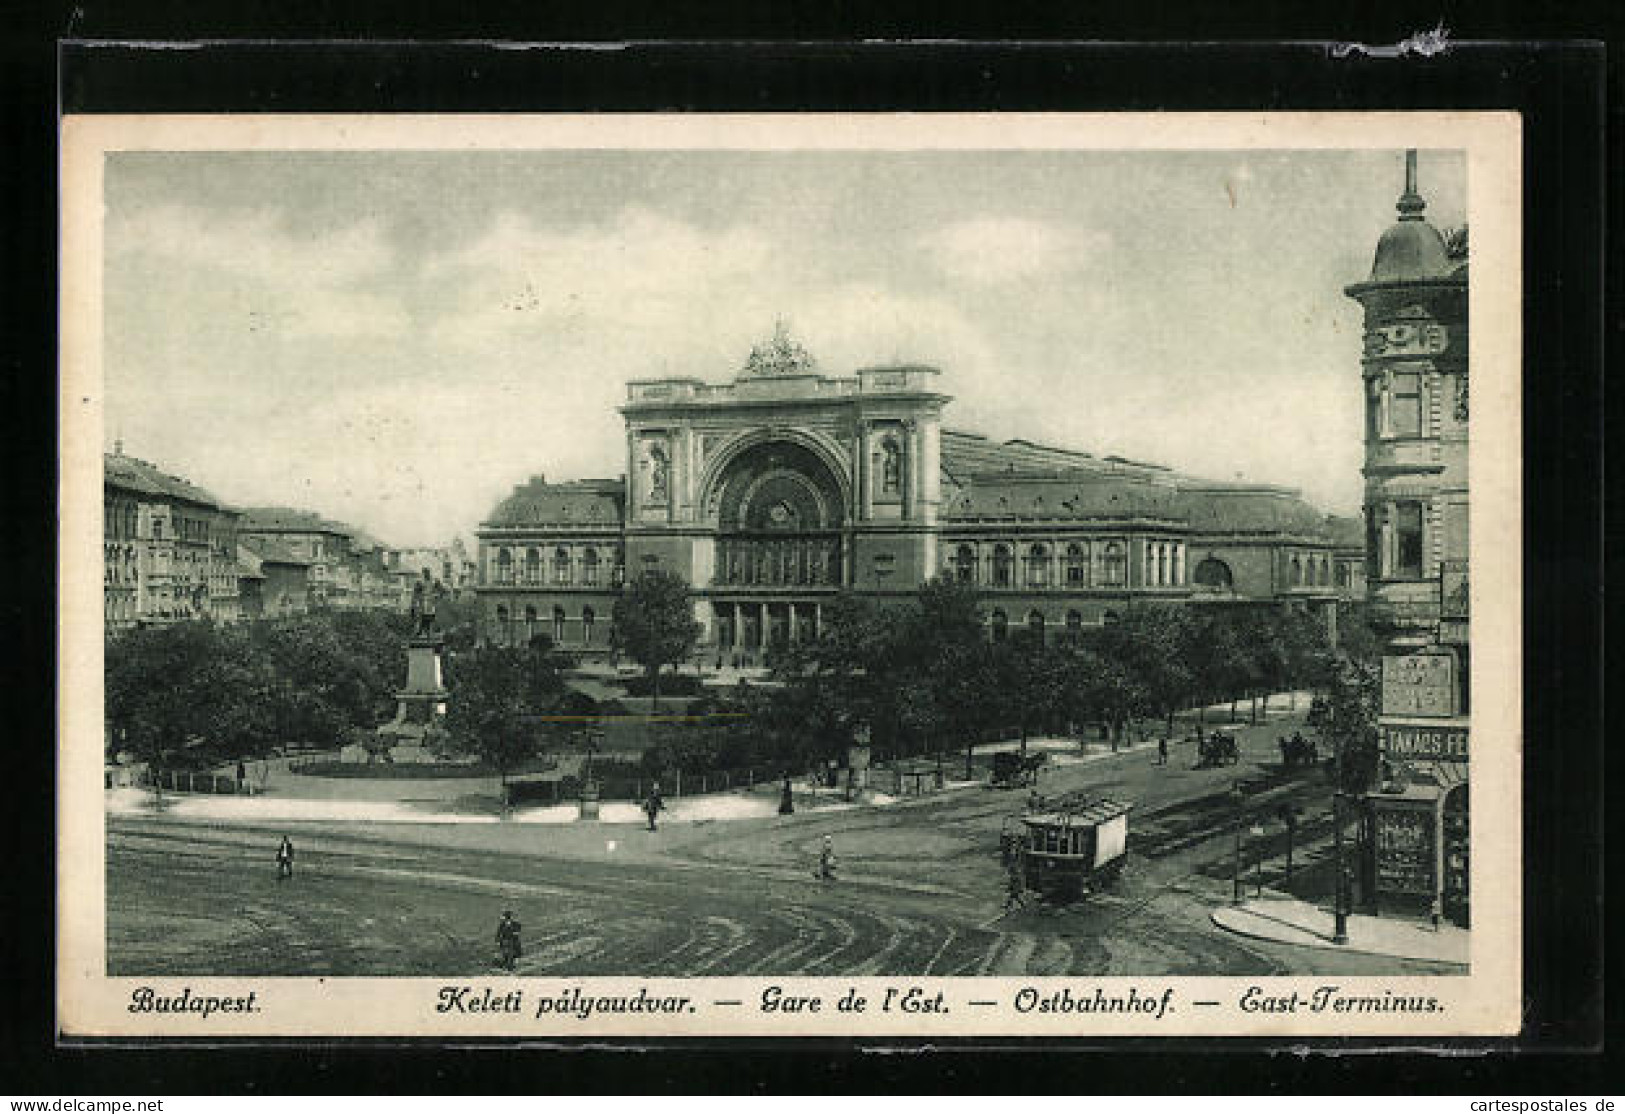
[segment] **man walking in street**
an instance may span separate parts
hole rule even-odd
[[[656,820],[659,813],[665,806],[657,783],[652,786],[650,794],[643,805],[648,821],[648,830],[652,832],[657,830]]]
[[[1158,765],[1164,766],[1168,765],[1169,751],[1168,741],[1165,735],[1158,738]]]
[[[517,920],[512,910],[507,910],[502,915],[495,934],[500,966],[507,971],[514,971],[517,959],[522,955],[521,934],[521,924]]]
[[[289,837],[284,835],[276,855],[276,860],[278,867],[278,881],[291,878],[293,873],[294,848]]]
[[[834,881],[837,863],[833,847],[833,840],[831,835],[825,835],[816,874],[821,881]]]
[[[1019,848],[1007,871],[1007,894],[1004,904],[1004,910],[1008,912],[1013,908],[1026,908],[1026,888],[1023,873],[1022,857]]]

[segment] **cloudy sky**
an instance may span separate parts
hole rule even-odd
[[[116,153],[106,160],[106,439],[239,504],[298,504],[359,525],[394,545],[442,544],[472,528],[512,486],[539,472],[557,479],[618,475],[624,466],[619,413],[627,379],[675,375],[727,381],[782,316],[828,375],[895,360],[932,362],[944,370],[948,427],[1158,461],[1196,474],[1290,484],[1330,511],[1355,512],[1360,502],[1359,308],[1341,290],[1364,277],[1403,181],[1401,152],[916,152],[540,151],[534,152]],[[1456,153],[1422,152],[1420,186],[1439,227],[1463,220],[1465,161]]]

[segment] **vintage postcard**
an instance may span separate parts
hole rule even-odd
[[[1261,1036],[1282,1038],[1513,1035],[1520,1003],[1520,122],[1506,112],[1289,114],[390,116],[79,116],[63,120],[58,1027],[65,1037]]]

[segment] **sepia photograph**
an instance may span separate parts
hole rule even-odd
[[[1438,114],[1327,117],[511,119],[485,127],[403,117],[291,122],[69,120],[65,230],[62,653],[79,697],[63,701],[62,1009],[90,1032],[414,1032],[443,1023],[484,1032],[871,1032],[1089,1032],[1496,1032],[1517,1027],[1519,454],[1481,451],[1517,428],[1517,125],[1503,116]]]

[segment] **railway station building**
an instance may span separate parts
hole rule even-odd
[[[625,579],[654,568],[676,573],[694,587],[694,604],[703,632],[696,658],[758,664],[768,646],[817,635],[826,603],[843,589],[882,598],[907,596],[934,575],[976,585],[982,593],[988,638],[998,640],[1023,627],[1049,640],[1111,622],[1140,601],[1173,601],[1211,606],[1281,604],[1315,612],[1335,630],[1336,603],[1364,595],[1364,553],[1358,521],[1328,517],[1287,487],[1200,479],[1156,464],[1015,440],[1000,442],[944,426],[951,401],[940,369],[917,365],[867,367],[846,376],[825,375],[781,327],[726,383],[681,377],[630,382],[624,404],[625,475],[553,483],[540,475],[519,486],[487,515],[478,531],[478,588],[483,638],[512,643],[545,633],[562,649],[589,656],[609,653],[613,602]]]

